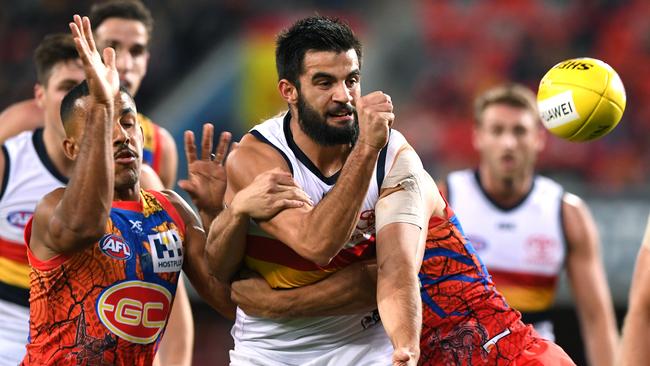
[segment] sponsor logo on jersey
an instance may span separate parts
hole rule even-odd
[[[182,269],[183,261],[183,250],[181,237],[175,229],[172,229],[153,234],[148,235],[148,240],[151,248],[153,265],[155,273],[172,272],[177,272]]]
[[[117,283],[105,289],[100,295],[96,303],[96,311],[102,324],[114,334],[123,339],[133,343],[148,344],[156,340],[165,327],[171,307],[172,297],[171,293],[161,285],[136,280]]]
[[[24,229],[27,224],[29,220],[33,215],[33,211],[14,211],[7,214],[7,222],[11,225],[20,229]]]
[[[129,260],[132,256],[132,250],[128,243],[120,236],[113,234],[108,234],[100,239],[99,244],[100,250],[105,254],[115,259],[122,260]]]

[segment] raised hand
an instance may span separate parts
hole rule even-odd
[[[392,125],[394,118],[392,102],[390,96],[379,91],[376,91],[360,98],[356,104],[357,112],[359,123],[359,135],[358,142],[366,144],[378,149],[384,148],[388,140],[389,130]]]
[[[112,101],[119,91],[119,76],[116,69],[115,54],[115,50],[109,47],[104,49],[104,62],[97,49],[93,36],[89,18],[84,16],[83,18],[75,14],[73,18],[74,22],[69,23],[76,47],[84,66],[85,75],[89,86],[90,93],[97,102],[107,104],[112,107]]]
[[[309,196],[301,189],[297,186],[290,173],[281,170],[276,168],[263,173],[257,176],[251,184],[237,193],[234,197],[231,203],[231,208],[235,214],[245,214],[255,219],[262,220],[266,220],[271,218],[283,209],[301,207],[306,204],[314,205]]]
[[[195,139],[192,131],[186,131],[184,135],[185,149],[188,171],[187,179],[179,181],[178,185],[189,194],[198,209],[207,213],[216,214],[223,208],[223,203],[226,186],[226,171],[223,164],[226,156],[231,139],[231,134],[228,132],[222,132],[217,146],[216,153],[212,153],[213,149],[213,142],[214,126],[207,122],[203,127],[201,145],[201,156],[197,156],[197,148],[195,144]]]

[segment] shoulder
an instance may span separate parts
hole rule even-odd
[[[565,192],[562,198],[562,221],[564,231],[568,244],[570,250],[575,250],[590,246],[598,240],[598,234],[596,225],[588,206],[581,198],[574,194]]]
[[[250,134],[246,134],[241,140],[238,147],[228,155],[226,162],[226,167],[229,180],[234,177],[237,182],[241,179],[247,180],[251,180],[260,173],[275,168],[280,168],[286,171],[292,171],[287,162],[279,152],[270,145],[259,140],[254,136]]]
[[[23,131],[30,130],[43,126],[43,112],[34,99],[31,99],[13,104],[0,113],[0,141],[4,141],[9,138]]]

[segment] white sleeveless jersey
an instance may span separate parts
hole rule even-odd
[[[379,320],[377,312],[344,316],[335,316],[277,320],[265,319],[248,316],[239,308],[232,332],[235,342],[235,349],[231,354],[233,360],[237,359],[248,350],[253,350],[269,364],[276,362],[282,364],[301,365],[320,360],[315,364],[336,364],[327,354],[346,354],[352,364],[386,364],[390,364],[392,347]],[[400,149],[406,145],[405,138],[398,132],[392,129],[388,145],[382,151],[375,167],[375,172],[361,209],[359,220],[350,240],[328,266],[320,267],[302,258],[287,246],[263,232],[255,225],[251,223],[247,240],[246,265],[264,275],[272,287],[281,288],[297,287],[318,281],[333,272],[355,261],[374,257],[374,208],[379,196],[381,183]],[[339,173],[331,177],[324,177],[294,142],[289,126],[290,114],[268,120],[253,128],[250,133],[261,141],[270,144],[282,155],[289,166],[296,182],[311,198],[316,204],[333,188]],[[375,349],[371,352],[367,349],[369,345]],[[332,353],[336,348],[340,351]]]
[[[558,277],[563,268],[566,255],[566,246],[562,221],[562,202],[564,191],[562,187],[551,179],[541,176],[535,176],[531,190],[525,198],[514,207],[508,209],[500,207],[487,196],[480,184],[478,173],[472,170],[453,171],[448,177],[447,184],[449,202],[462,223],[464,231],[485,264],[498,290],[503,293],[510,306],[522,312],[525,322],[535,323],[548,321],[548,312],[554,301]],[[550,338],[547,323],[537,325],[543,334]]]
[[[25,347],[29,330],[29,268],[23,236],[24,227],[33,214],[36,205],[41,198],[52,190],[65,185],[68,180],[57,171],[46,152],[43,140],[43,128],[32,131],[27,131],[5,141],[2,150],[5,160],[4,177],[0,191],[0,323],[4,324],[5,331],[0,331],[0,365],[15,364],[20,361],[25,353]]]

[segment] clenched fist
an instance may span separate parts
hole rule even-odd
[[[356,104],[359,123],[359,136],[358,141],[371,146],[377,149],[381,149],[386,145],[388,140],[389,130],[394,120],[393,107],[390,96],[380,91],[376,91],[360,98]]]

